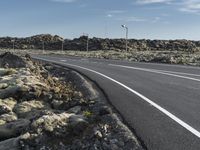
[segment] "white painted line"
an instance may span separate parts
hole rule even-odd
[[[161,70],[151,69],[153,70],[163,72],[175,74],[186,75],[191,76],[200,77],[200,75],[198,74],[194,74],[182,72],[171,71]]]
[[[59,61],[66,62],[66,60],[65,60],[61,60]]]
[[[200,74],[194,74],[182,72],[170,71],[165,70],[153,69],[149,69],[147,70],[152,70],[156,71],[169,73],[176,74],[184,75],[193,76],[200,77]],[[116,65],[114,64],[109,64],[112,65]],[[130,66],[125,66],[128,67],[132,67]],[[142,69],[146,69],[148,68],[144,68]]]
[[[192,69],[196,69],[199,70],[200,68],[199,66],[184,65],[179,64],[181,65],[177,64],[169,64],[161,63],[157,63],[149,62],[151,63],[145,62],[132,62],[136,64],[137,63],[138,64],[142,64],[140,63],[147,65],[162,66],[166,66],[180,68],[187,68],[188,70],[188,68]]]
[[[200,138],[200,132],[195,129],[188,124],[183,121],[171,113],[154,102],[143,95],[127,86],[120,82],[112,78],[101,73],[91,69],[83,67],[76,65],[65,63],[59,63],[62,64],[78,68],[86,70],[92,72],[101,76],[112,81],[128,90],[129,91],[136,95],[142,99],[147,102],[151,105],[156,108],[163,113],[183,127],[199,138]],[[57,61],[47,60],[49,59],[40,58],[41,60],[55,62],[53,63],[58,63]]]
[[[108,65],[118,67],[132,69],[137,70],[149,72],[160,74],[171,76],[172,76],[185,79],[196,81],[200,82],[200,79],[198,79],[190,77],[178,75],[170,73],[159,71],[152,69],[141,68],[128,66],[118,65],[112,64],[110,64]]]
[[[85,59],[83,58],[79,60],[85,61],[88,61],[88,59]]]

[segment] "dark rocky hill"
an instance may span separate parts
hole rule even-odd
[[[0,38],[0,48],[13,48],[13,41],[15,44],[15,48],[18,49],[42,49],[44,43],[44,48],[47,50],[60,50],[62,47],[62,42],[64,46],[64,50],[86,50],[86,45],[87,37],[85,36],[81,36],[80,38],[76,38],[72,40],[67,39],[63,39],[63,38],[56,35],[55,36],[48,34],[40,34],[42,35],[31,36],[33,37],[22,38],[18,38],[4,37]],[[128,42],[128,47],[130,51],[144,51],[148,50],[151,51],[151,50],[155,51],[159,50],[160,51],[180,51],[193,52],[200,51],[200,41],[180,40],[144,40],[146,39],[139,40],[133,39],[129,39]],[[120,51],[125,49],[125,40],[123,39],[106,39],[96,38],[92,38],[90,39],[89,40],[89,49],[92,50],[113,50]]]

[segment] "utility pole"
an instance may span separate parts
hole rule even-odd
[[[86,46],[86,50],[88,53],[89,49],[89,34],[85,33],[83,33],[83,36],[87,36]]]
[[[128,53],[128,27],[126,25],[122,25],[122,27],[126,29],[126,53]]]
[[[13,39],[12,41],[11,39],[13,51],[15,50],[15,40]]]
[[[87,40],[87,53],[89,50],[89,35],[88,33]]]
[[[64,52],[64,40],[62,40],[62,43],[61,48],[63,54]]]
[[[29,47],[30,51],[32,48],[31,44],[32,45],[31,43],[33,42],[31,41],[32,39],[30,36],[29,38]]]
[[[45,44],[43,40],[42,43],[42,45],[43,55],[45,51]]]

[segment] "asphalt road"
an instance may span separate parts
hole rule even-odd
[[[87,76],[98,84],[104,91],[112,104],[120,113],[126,122],[134,131],[148,150],[200,150],[200,68],[196,67],[173,65],[146,63],[141,63],[121,61],[96,59],[89,59],[74,57],[48,56],[34,56],[38,58],[58,63],[74,69]]]

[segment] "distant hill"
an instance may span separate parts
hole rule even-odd
[[[44,48],[47,50],[60,50],[62,47],[62,42],[64,46],[64,50],[86,50],[86,45],[87,37],[85,36],[81,36],[80,38],[76,38],[72,40],[67,39],[63,39],[63,38],[57,35],[43,34],[40,35],[37,35],[29,37],[23,38],[1,37],[0,40],[0,48],[13,48],[13,41],[15,44],[15,48],[18,49],[42,49],[44,43]],[[148,50],[151,51],[151,50],[158,51],[176,51],[174,50],[180,51],[184,51],[191,52],[200,51],[200,41],[182,40],[144,40],[146,39],[139,40],[133,39],[129,39],[128,42],[128,49],[131,51],[144,51]],[[89,40],[89,49],[92,50],[113,50],[120,51],[125,49],[125,40],[123,39],[108,39],[96,38],[92,38],[90,39]]]

